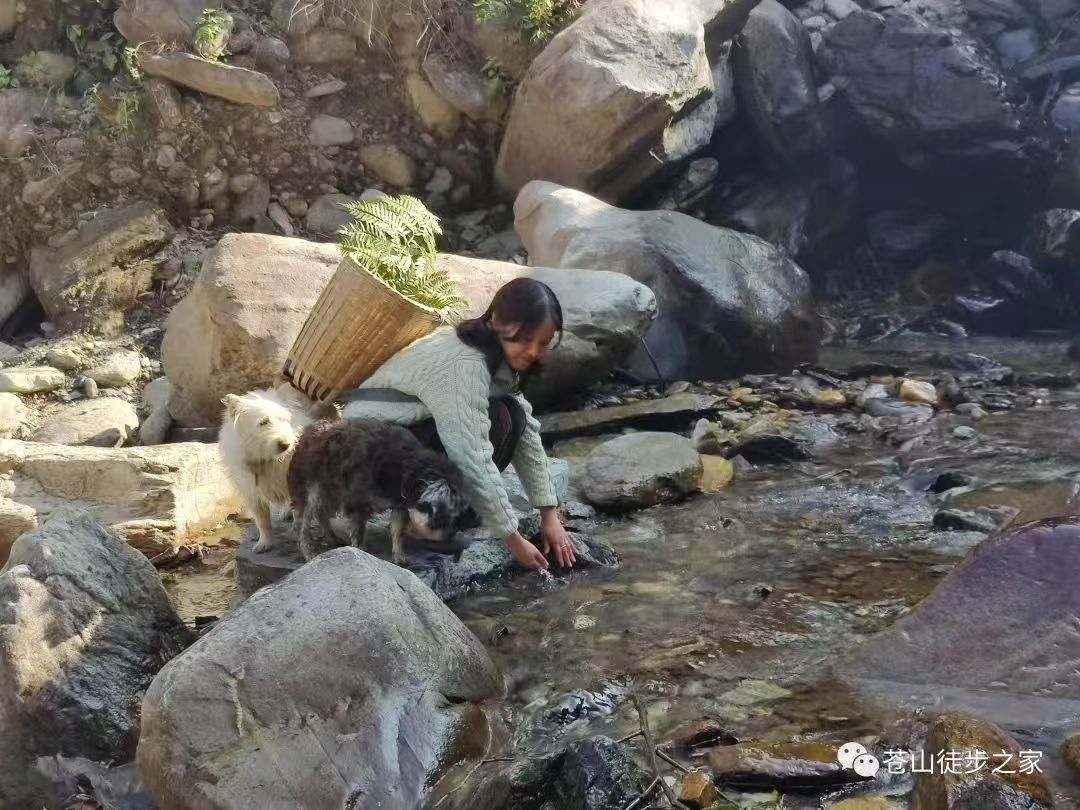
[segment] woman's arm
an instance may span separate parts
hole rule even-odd
[[[540,431],[540,424],[533,414],[530,403],[521,394],[515,394],[514,398],[522,408],[525,416],[525,427],[514,453],[512,463],[532,506],[538,509],[558,506],[558,498],[551,478],[548,458],[543,446]]]

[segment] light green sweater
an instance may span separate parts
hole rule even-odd
[[[493,448],[490,439],[489,398],[511,395],[512,376],[505,364],[493,377],[481,352],[463,343],[451,327],[443,327],[398,352],[357,389],[345,395],[344,417],[369,418],[408,426],[432,417],[448,456],[463,475],[466,496],[489,530],[503,539],[517,531],[517,517],[492,456]],[[512,394],[526,413],[526,426],[511,461],[533,508],[558,505],[540,435],[540,427],[528,402],[519,394]]]

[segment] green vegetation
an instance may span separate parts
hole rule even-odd
[[[161,573],[160,576],[160,581],[165,585],[172,585],[177,584],[178,580],[177,575],[170,573]]]
[[[12,88],[16,88],[20,85],[18,79],[13,75],[12,71],[0,64],[0,90]]]
[[[87,90],[86,97],[93,105],[97,113],[106,124],[114,131],[118,133],[125,133],[134,128],[140,108],[140,99],[138,93],[133,90],[120,90],[113,87],[103,90],[99,84],[95,84]]]
[[[202,12],[201,19],[195,29],[193,40],[193,46],[197,55],[209,61],[219,61],[226,53],[226,46],[233,27],[233,19],[229,14],[217,9],[207,9]]]
[[[540,42],[548,39],[572,21],[582,4],[582,0],[474,0],[477,18],[481,22],[498,18],[509,18],[526,35],[534,41]]]
[[[353,220],[339,231],[339,244],[343,252],[363,268],[412,301],[439,311],[453,311],[467,303],[451,277],[444,271],[435,269],[437,238],[442,232],[438,218],[417,198],[407,195],[396,197],[381,197],[373,200],[351,203],[345,206]]]

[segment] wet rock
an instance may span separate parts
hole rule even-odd
[[[262,73],[217,62],[206,61],[190,54],[176,52],[169,54],[143,54],[138,57],[139,67],[149,75],[165,79],[185,87],[239,104],[263,107],[276,107],[279,101],[279,92],[271,79]]]
[[[973,510],[946,509],[935,514],[933,521],[933,527],[948,531],[973,531],[987,533],[994,533],[1009,522],[1017,512],[1008,510],[1002,511],[1006,508],[979,507]]]
[[[1048,277],[1035,267],[1027,257],[1010,251],[998,251],[993,254],[978,276],[965,291],[940,310],[944,315],[977,331],[992,334],[1019,335],[1071,322],[1062,298]]]
[[[639,785],[648,781],[645,775],[614,741],[604,736],[572,743],[565,754],[561,770],[554,784],[553,796],[558,806],[583,810],[620,810],[640,794]]]
[[[891,399],[875,398],[866,401],[864,406],[867,413],[874,417],[892,420],[899,424],[921,424],[929,421],[934,415],[934,408],[923,404],[909,403]]]
[[[658,207],[669,210],[688,210],[707,197],[720,170],[719,162],[714,158],[700,158],[691,162]]]
[[[499,121],[505,112],[507,105],[507,99],[500,82],[488,78],[459,59],[455,59],[442,52],[431,51],[424,60],[423,67],[425,75],[435,90],[451,105],[474,121]]]
[[[703,810],[713,805],[718,797],[716,789],[710,776],[700,771],[695,771],[684,775],[678,795],[679,801],[693,810]]]
[[[205,4],[204,0],[122,0],[113,20],[115,27],[133,47],[145,42],[159,41],[163,43],[185,45],[190,42]]]
[[[354,201],[354,198],[344,194],[333,193],[319,196],[306,211],[305,224],[308,230],[314,233],[325,236],[334,236],[343,227],[351,222],[352,218],[344,206]]]
[[[587,5],[578,20],[560,35],[559,47],[546,49],[531,63],[511,109],[496,168],[497,185],[508,195],[516,195],[528,181],[540,177],[613,200],[630,193],[662,168],[668,157],[681,160],[709,142],[715,125],[716,105],[710,103],[713,81],[705,46],[705,28],[720,43],[738,31],[754,3],[739,1],[715,9],[707,6],[642,4],[623,0],[605,0]],[[707,117],[699,127],[693,116],[704,113]]]
[[[969,486],[973,483],[973,477],[964,473],[950,471],[938,475],[931,484],[929,490],[936,494],[940,494],[949,490]]]
[[[547,712],[548,718],[562,726],[580,720],[613,715],[625,695],[625,688],[614,684],[608,684],[594,691],[579,690],[568,695]]]
[[[1027,135],[1024,125],[1028,113],[1022,92],[1013,87],[983,50],[959,30],[942,28],[908,11],[895,11],[885,16],[860,10],[849,15],[828,32],[820,56],[838,92],[870,132],[890,145],[904,163],[919,170],[959,171],[978,165],[999,170],[1026,159],[1023,149]],[[913,83],[926,91],[911,95]]]
[[[0,501],[0,560],[6,559],[8,549],[17,538],[37,525],[39,515],[49,515],[65,504],[77,505],[117,532],[126,542],[150,556],[173,554],[183,543],[195,541],[235,512],[239,505],[224,472],[215,447],[206,445],[174,444],[150,448],[116,448],[78,447],[7,440],[0,447],[0,464],[7,472]]]
[[[689,216],[667,212],[630,211],[615,208],[575,190],[540,181],[528,183],[514,204],[515,226],[534,264],[564,268],[600,267],[625,273],[655,289],[660,314],[646,338],[666,379],[722,379],[734,373],[785,368],[816,355],[818,327],[806,274],[781,252],[758,238],[702,223]],[[649,360],[640,352],[632,358],[633,365],[649,378],[655,373]]]
[[[597,507],[616,510],[641,508],[681,498],[699,489],[703,471],[701,458],[684,438],[675,434],[644,432],[625,435],[606,442],[592,451],[586,460],[582,481],[582,489],[587,500]]]
[[[145,260],[171,239],[173,231],[163,211],[150,203],[136,203],[97,213],[91,222],[81,229],[77,237],[59,248],[36,247],[32,252],[29,273],[30,283],[50,320],[65,330],[92,329],[108,335],[120,334],[124,327],[124,314],[135,302],[138,296],[152,288],[153,265]]]
[[[740,741],[721,724],[714,720],[705,720],[679,729],[672,736],[671,741],[673,746],[677,749],[685,751],[692,751],[699,748],[707,748],[719,745],[733,745]]]
[[[977,431],[969,426],[960,425],[954,428],[953,431],[953,436],[958,439],[966,441],[977,439],[978,435]]]
[[[740,35],[740,43],[733,53],[734,80],[740,107],[748,116],[755,132],[778,158],[788,163],[794,163],[821,150],[824,134],[818,115],[818,97],[809,35],[797,18],[776,0],[763,0],[753,8]]]
[[[1080,83],[1076,83],[1065,88],[1055,102],[1050,113],[1051,120],[1058,126],[1072,133],[1080,132]]]
[[[756,433],[752,435],[741,437],[726,453],[726,457],[730,459],[741,457],[752,464],[780,464],[795,461],[808,460],[811,456],[804,444],[793,438],[784,435],[772,433]]]
[[[32,440],[36,442],[70,445],[82,445],[100,447],[119,447],[126,443],[131,435],[139,426],[138,417],[133,407],[126,401],[114,398],[101,398],[79,403],[62,408],[49,418],[35,433]]]
[[[701,454],[722,456],[726,449],[734,440],[734,436],[720,426],[703,418],[698,420],[691,435],[691,445]]]
[[[1074,732],[1067,737],[1062,744],[1060,750],[1060,755],[1064,760],[1076,773],[1080,773],[1080,732]]]
[[[0,737],[0,801],[9,808],[43,806],[30,781],[34,758],[59,753],[99,760],[128,760],[134,753],[139,731],[140,700],[156,671],[191,641],[152,565],[82,509],[59,507],[41,527],[19,539],[0,575],[0,641],[5,651],[0,661],[4,682],[19,685],[0,694],[0,713],[5,717]]]
[[[324,65],[345,62],[354,58],[357,48],[356,39],[347,32],[324,27],[317,27],[302,35],[291,37],[289,41],[289,49],[292,62],[301,65]]]
[[[721,399],[716,396],[704,394],[682,393],[658,399],[589,410],[543,414],[539,419],[543,436],[552,440],[611,432],[624,427],[655,430],[680,428],[697,416],[714,412],[720,407]]]
[[[847,403],[847,398],[843,392],[835,389],[828,389],[830,390],[820,391],[814,395],[814,404],[818,407],[824,409],[837,409],[846,407]]]
[[[927,382],[910,379],[904,379],[900,385],[899,394],[900,399],[909,402],[934,406],[938,403],[938,395],[934,386]]]
[[[415,181],[415,165],[412,159],[395,146],[390,144],[373,144],[362,147],[359,153],[360,162],[377,177],[392,186],[403,188],[413,185]]]
[[[93,366],[84,372],[84,376],[103,388],[120,388],[128,385],[135,381],[142,373],[142,359],[138,352],[127,350],[121,350],[110,355],[103,361]]]
[[[967,768],[955,768],[949,774],[939,767],[932,773],[924,771],[916,774],[912,806],[918,810],[962,810],[968,808],[983,810],[1038,810],[1051,807],[1054,803],[1042,772],[1021,773],[1020,744],[999,727],[990,722],[962,714],[949,712],[938,716],[930,729],[923,748],[927,756],[932,758],[942,751],[972,758],[977,750],[984,753],[988,764],[972,773],[963,773]],[[1007,754],[1011,763],[1005,761],[1003,754]]]
[[[489,732],[487,718],[478,703],[494,698],[502,690],[495,667],[480,643],[436,597],[411,573],[352,548],[340,548],[322,555],[285,580],[256,594],[221,619],[189,652],[166,665],[146,693],[137,759],[139,772],[157,806],[165,810],[202,807],[208,801],[223,806],[241,807],[256,793],[264,807],[292,804],[299,794],[313,807],[347,806],[358,795],[374,805],[406,807],[421,804],[429,779],[461,758],[482,755]],[[266,632],[273,627],[292,627],[292,632]]]
[[[1052,267],[1059,270],[1063,280],[1072,281],[1079,290],[1080,283],[1068,277],[1068,271],[1080,261],[1080,211],[1069,209],[1053,209],[1041,213],[1034,220],[1028,242],[1028,250],[1034,262],[1041,267]]]
[[[735,468],[733,462],[729,460],[716,455],[703,455],[701,459],[703,466],[703,474],[700,486],[704,492],[716,492],[730,485],[735,475]]]
[[[49,392],[62,387],[66,384],[66,377],[63,372],[51,367],[15,367],[0,371],[0,391],[15,394],[29,394]]]
[[[850,770],[842,769],[839,765],[836,746],[818,742],[768,744],[744,743],[716,748],[708,754],[715,782],[750,788],[805,789],[819,790],[867,780]]]

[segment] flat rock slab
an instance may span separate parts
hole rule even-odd
[[[264,74],[243,68],[207,61],[187,53],[173,53],[141,56],[138,60],[140,67],[150,75],[166,79],[180,85],[239,104],[266,107],[276,107],[280,98],[279,92],[273,81]]]
[[[936,705],[974,710],[1006,726],[1019,721],[1025,725],[1075,723],[1080,716],[1080,585],[1075,573],[1080,567],[1080,517],[1025,524],[981,543],[926,599],[890,628],[874,636],[833,667],[838,675],[877,701],[891,696],[903,700],[932,693]]]
[[[129,437],[139,426],[138,416],[129,402],[116,398],[105,397],[72,404],[59,409],[34,433],[33,441],[69,445],[82,445],[102,447],[118,447],[126,443]]]
[[[704,394],[682,393],[658,399],[618,406],[579,411],[545,414],[539,418],[542,433],[545,438],[555,440],[584,435],[591,435],[614,431],[622,427],[631,427],[653,430],[659,430],[683,427],[689,421],[712,413],[721,408],[721,397]]]
[[[504,542],[495,538],[484,538],[467,542],[444,544],[436,551],[433,544],[425,548],[406,548],[409,569],[444,601],[449,601],[496,583],[527,572],[517,566]],[[290,523],[275,524],[275,547],[266,552],[255,553],[253,549],[257,532],[251,528],[235,553],[235,576],[239,593],[246,598],[261,588],[281,579],[304,565],[304,560],[296,550],[294,526]],[[612,547],[570,530],[569,535],[575,547],[577,562],[574,570],[615,569],[620,560]],[[367,551],[389,557],[390,549],[389,534],[385,527],[371,524],[367,533]]]

